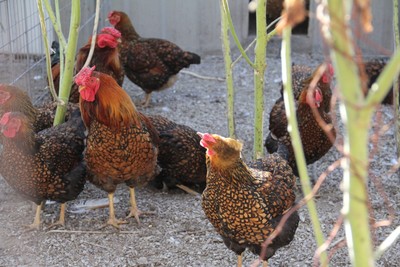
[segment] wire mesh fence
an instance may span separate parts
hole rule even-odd
[[[34,103],[40,101],[42,95],[47,93],[47,77],[44,52],[44,47],[40,25],[37,4],[37,0],[0,0],[0,83],[13,84],[28,92]],[[81,19],[80,36],[78,46],[79,47],[87,41],[92,31],[95,14],[95,1],[81,1]],[[71,1],[59,1],[62,27],[65,35],[68,34],[69,22],[69,18],[71,10]],[[45,20],[49,42],[57,38],[50,20],[45,11]],[[102,4],[99,27],[105,26],[106,22],[104,19],[110,7],[110,3],[106,1]]]

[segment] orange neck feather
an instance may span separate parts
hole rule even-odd
[[[139,116],[135,106],[130,97],[116,82],[111,76],[102,73],[96,72],[100,80],[100,87],[98,91],[94,102],[88,102],[82,99],[80,101],[82,116],[86,126],[90,126],[91,120],[94,119],[107,126],[114,129],[119,129],[122,127],[128,127],[132,124],[141,127]]]

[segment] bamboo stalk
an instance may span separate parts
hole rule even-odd
[[[255,107],[254,122],[254,133],[253,158],[255,159],[263,157],[263,135],[264,113],[264,75],[266,68],[266,49],[267,43],[266,20],[266,10],[267,0],[258,0],[257,4],[258,3],[256,11],[256,33],[257,39],[255,49],[255,59],[254,82],[254,103]]]
[[[300,136],[296,114],[294,97],[292,87],[292,79],[291,48],[291,27],[287,27],[283,29],[281,57],[282,59],[282,80],[284,88],[283,96],[284,96],[285,109],[288,122],[288,130],[291,138],[297,166],[299,173],[304,197],[311,194],[311,190],[310,179],[307,172],[307,167]],[[315,237],[318,247],[324,246],[325,239],[319,220],[315,202],[312,197],[307,203],[307,207],[309,212],[314,231]],[[327,255],[324,250],[320,255],[320,261],[323,266],[327,266]]]
[[[367,182],[368,154],[368,131],[370,124],[371,117],[374,107],[361,107],[364,102],[357,66],[353,59],[354,53],[353,40],[348,20],[351,16],[351,3],[344,4],[342,1],[328,0],[328,4],[330,20],[331,42],[333,47],[330,51],[336,72],[337,81],[340,92],[344,99],[340,103],[340,111],[342,119],[345,125],[344,144],[343,148],[346,158],[343,165],[344,170],[343,181],[343,207],[342,212],[345,219],[345,230],[350,258],[353,266],[358,267],[366,267],[375,265],[374,261],[369,221]]]
[[[75,62],[75,54],[76,52],[78,39],[80,22],[80,0],[72,0],[71,16],[69,32],[68,41],[66,48],[65,66],[63,76],[61,82],[60,80],[59,99],[63,102],[59,104],[58,103],[55,116],[54,125],[64,122],[66,109],[68,102],[69,97],[72,83],[74,66]]]
[[[233,84],[232,63],[230,46],[229,35],[228,17],[230,17],[228,3],[224,0],[220,0],[221,18],[221,29],[222,47],[224,55],[225,67],[225,71],[227,91],[227,100],[228,126],[229,136],[234,138],[236,134],[235,133],[234,108],[234,88]]]

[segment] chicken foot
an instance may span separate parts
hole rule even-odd
[[[40,226],[40,217],[41,213],[42,205],[36,205],[36,208],[34,222],[32,224],[28,225],[27,226],[29,230],[39,230]]]
[[[106,224],[102,226],[102,228],[108,226],[106,225],[111,225],[118,229],[120,228],[119,225],[122,224],[127,224],[127,221],[123,220],[120,220],[115,217],[114,204],[114,193],[110,193],[108,194],[109,204],[109,218]]]
[[[137,206],[135,194],[135,191],[133,187],[129,187],[130,193],[130,201],[131,207],[130,212],[126,218],[135,217],[136,221],[140,226],[140,222],[139,217],[141,215],[147,214],[148,215],[153,215],[156,213],[154,212],[147,212],[149,211],[144,212],[139,210]]]
[[[142,106],[144,107],[148,107],[150,102],[151,96],[151,91],[150,93],[146,93],[145,96],[144,100],[141,102]]]
[[[61,203],[60,208],[60,213],[59,220],[49,226],[49,228],[51,228],[57,226],[65,226],[65,217],[66,203]]]

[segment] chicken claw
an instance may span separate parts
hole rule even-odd
[[[135,193],[134,188],[129,187],[130,193],[130,201],[131,205],[130,212],[126,218],[135,217],[136,220],[139,225],[140,225],[139,215],[153,215],[156,213],[147,211],[146,212],[140,211],[137,207]]]
[[[29,231],[34,230],[39,230],[40,228],[40,215],[42,207],[41,205],[37,205],[36,208],[35,216],[34,221],[32,224],[28,225],[25,226],[27,227]]]

